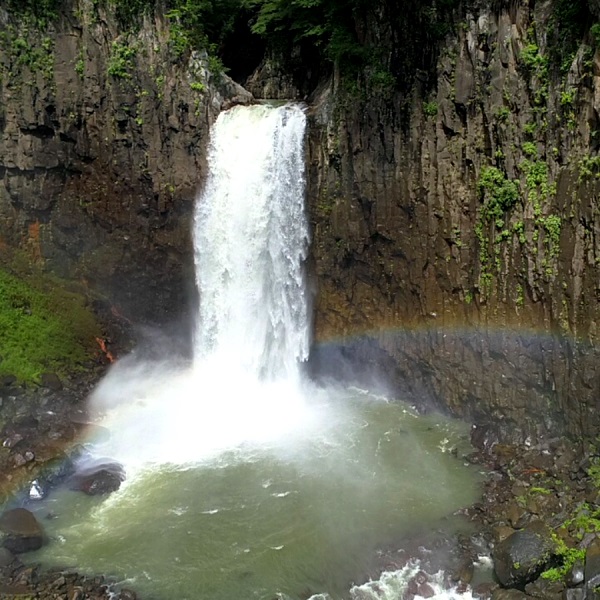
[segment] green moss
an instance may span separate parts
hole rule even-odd
[[[596,47],[600,47],[600,23],[595,23],[590,29],[590,34],[592,38],[593,42]]]
[[[515,302],[518,307],[522,307],[524,304],[524,292],[522,284],[518,284],[516,289],[517,291]]]
[[[12,374],[25,383],[36,381],[41,373],[49,370],[64,375],[79,369],[89,360],[95,348],[94,338],[100,333],[92,313],[85,306],[81,296],[60,288],[48,278],[37,278],[27,282],[0,268],[0,374]]]
[[[520,63],[523,70],[535,79],[535,84],[531,86],[534,107],[541,111],[545,112],[548,95],[549,75],[549,62],[547,57],[541,53],[536,41],[534,28],[528,30],[528,42],[520,54]]]

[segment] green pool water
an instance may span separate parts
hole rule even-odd
[[[351,585],[365,577],[377,548],[397,544],[415,531],[437,526],[440,519],[475,500],[481,475],[450,452],[453,447],[467,448],[466,426],[437,416],[420,416],[401,402],[389,402],[357,390],[334,393],[319,405],[323,422],[286,441],[244,444],[190,464],[154,464],[138,469],[118,492],[108,497],[91,497],[63,488],[34,506],[51,540],[32,560],[112,575],[147,598],[231,600],[242,599],[304,598],[317,593],[329,593],[333,599],[345,597]]]

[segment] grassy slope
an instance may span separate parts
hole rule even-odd
[[[0,375],[13,374],[22,382],[36,382],[43,371],[51,371],[64,375],[80,370],[97,349],[94,338],[100,333],[93,314],[86,306],[83,296],[64,290],[58,283],[46,277],[19,278],[0,268]]]

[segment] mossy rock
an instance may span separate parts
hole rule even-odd
[[[552,532],[543,522],[534,522],[523,529],[517,531],[498,544],[494,549],[492,555],[495,573],[502,586],[519,588],[536,579],[549,565],[557,553],[556,543],[552,536]]]

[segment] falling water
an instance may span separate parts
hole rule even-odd
[[[297,378],[298,361],[306,360],[308,353],[308,313],[303,266],[308,246],[308,227],[304,209],[304,134],[306,118],[301,107],[291,105],[275,108],[260,105],[251,107],[237,107],[220,115],[213,129],[209,154],[210,177],[198,203],[194,223],[197,283],[200,295],[200,316],[195,345],[195,361],[201,363],[207,360],[226,363],[262,379]]]
[[[146,362],[134,355],[120,359],[94,392],[91,403],[104,416],[99,423],[112,433],[108,439],[94,441],[93,452],[124,464],[128,478],[120,490],[106,499],[87,497],[62,488],[38,506],[40,516],[51,512],[57,517],[46,524],[52,541],[42,552],[43,561],[117,575],[149,597],[216,600],[251,599],[348,598],[393,599],[408,584],[409,571],[386,575],[380,582],[351,588],[354,581],[364,581],[377,547],[389,547],[415,527],[432,526],[443,516],[475,499],[477,477],[447,450],[464,445],[465,428],[436,416],[421,417],[405,405],[358,389],[320,388],[300,376],[300,363],[307,358],[309,343],[309,310],[303,267],[309,244],[304,203],[304,112],[299,106],[235,108],[220,115],[212,130],[209,152],[210,175],[198,202],[194,222],[195,254],[200,305],[192,364]],[[448,598],[440,587],[435,598]]]

